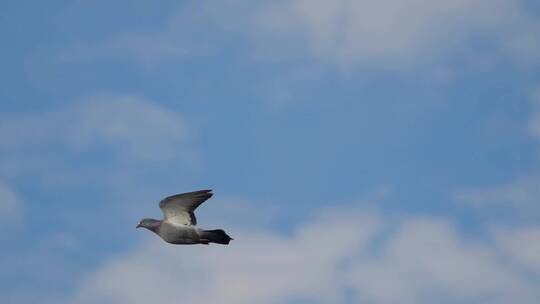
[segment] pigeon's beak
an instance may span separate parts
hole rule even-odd
[[[136,228],[138,228],[142,227],[140,223],[138,224],[137,224]]]

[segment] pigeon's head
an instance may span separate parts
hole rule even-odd
[[[153,219],[148,218],[144,218],[146,219],[142,219],[137,225],[136,228],[138,228],[142,227],[155,232],[156,231],[158,230],[161,224],[161,221]]]

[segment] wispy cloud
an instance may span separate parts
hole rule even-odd
[[[21,210],[21,205],[22,203],[20,199],[13,189],[0,181],[0,218],[5,222],[15,221],[19,219]]]
[[[538,197],[540,197],[540,173],[535,171],[527,176],[521,176],[502,184],[498,185],[482,187],[473,187],[453,192],[454,198],[459,201],[464,202],[478,208],[485,210],[489,209],[493,211],[509,210],[521,218],[528,218],[537,219],[540,206],[538,203]],[[540,144],[540,95],[538,90],[532,94],[533,112],[525,130],[521,131],[532,136],[536,143]]]
[[[93,98],[77,107],[68,111],[65,115],[74,121],[74,127],[68,132],[69,144],[86,148],[102,144],[116,147],[121,150],[121,154],[144,160],[169,160],[183,153],[176,148],[187,138],[188,132],[187,125],[184,119],[177,114],[147,100],[131,97],[100,97]]]
[[[457,200],[468,203],[478,208],[489,208],[493,210],[501,210],[508,209],[516,211],[520,216],[535,216],[540,207],[538,204],[538,197],[540,197],[540,178],[534,177],[528,177],[513,181],[509,183],[492,187],[480,188],[474,188],[457,191],[454,196]]]
[[[494,233],[497,243],[502,251],[508,254],[527,271],[538,274],[540,271],[540,255],[537,253],[540,252],[540,226],[526,226],[528,227],[508,228],[494,227]]]
[[[350,1],[346,0],[326,1],[319,0],[311,1],[301,0],[251,3],[243,0],[232,0],[218,3],[205,1],[195,4],[181,5],[162,31],[151,33],[130,33],[90,45],[80,44],[69,49],[63,56],[70,59],[99,57],[123,54],[137,59],[142,63],[166,61],[208,51],[215,53],[224,47],[215,43],[211,37],[223,36],[239,38],[250,42],[254,52],[287,56],[288,52],[299,52],[339,66],[374,64],[388,66],[407,64],[417,64],[449,55],[478,51],[482,53],[482,59],[494,54],[507,55],[519,61],[539,60],[540,40],[537,35],[540,25],[529,13],[521,0],[474,0],[440,1],[417,0]],[[195,29],[205,32],[205,38],[196,33]]]
[[[467,45],[467,39],[476,36],[493,36],[495,32],[516,21],[513,17],[521,12],[517,1],[476,1],[464,0],[448,2],[420,0],[413,1],[389,0],[375,2],[369,1],[312,1],[296,0],[277,4],[271,13],[265,14],[267,25],[275,32],[282,35],[297,34],[304,38],[315,54],[335,62],[352,63],[367,63],[374,60],[378,62],[391,62],[425,60],[434,55],[449,52],[454,52],[456,47],[462,48]]]
[[[83,99],[73,103],[36,113],[31,112],[19,113],[3,113],[0,118],[0,178],[15,185],[30,184],[40,188],[68,190],[67,186],[74,187],[82,186],[94,188],[107,187],[111,195],[128,194],[127,188],[131,188],[131,194],[140,190],[134,184],[149,184],[143,180],[167,177],[168,182],[178,184],[188,173],[197,174],[202,159],[196,152],[196,144],[187,120],[181,115],[155,102],[132,96],[97,96]],[[152,185],[167,187],[167,182]],[[121,192],[111,191],[113,187]]]
[[[75,296],[69,300],[73,303],[146,303],[150,301],[165,301],[174,298],[193,303],[291,303],[301,300],[318,303],[442,303],[474,303],[489,298],[492,303],[535,303],[539,299],[538,288],[520,269],[511,267],[499,256],[502,251],[491,242],[483,241],[461,233],[452,222],[441,218],[386,218],[375,213],[346,212],[342,211],[325,214],[297,227],[291,236],[284,236],[271,231],[251,230],[238,231],[234,233],[235,240],[230,246],[182,247],[169,246],[156,239],[143,244],[133,252],[112,258],[87,278]]]
[[[183,153],[177,149],[187,138],[188,132],[187,123],[181,116],[162,107],[158,104],[141,98],[126,96],[101,96],[86,99],[78,103],[41,113],[3,114],[3,118],[0,124],[0,134],[2,138],[0,149],[9,152],[33,150],[37,147],[43,148],[76,149],[97,149],[108,147],[118,150],[122,157],[144,160],[165,160],[177,157]]]

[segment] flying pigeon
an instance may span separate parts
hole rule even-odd
[[[143,227],[157,234],[166,242],[173,244],[204,244],[215,243],[227,245],[233,239],[221,229],[211,230],[204,230],[196,227],[197,221],[194,214],[194,210],[213,195],[212,190],[202,190],[179,194],[167,197],[160,201],[159,206],[164,215],[164,220],[158,220],[147,218],[142,219],[135,228]]]

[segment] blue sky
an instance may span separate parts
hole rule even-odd
[[[0,67],[0,216],[5,228],[0,233],[3,249],[0,255],[0,303],[139,303],[176,298],[192,303],[438,303],[445,298],[450,303],[537,303],[540,298],[540,225],[538,211],[540,120],[540,7],[533,1],[510,0],[408,1],[242,1],[120,1],[3,1],[0,5]],[[226,229],[236,240],[229,246],[170,246],[134,227],[141,217],[161,217],[157,204],[164,195],[212,187],[217,195],[198,210],[199,226]],[[202,285],[211,287],[203,294],[194,291]]]

